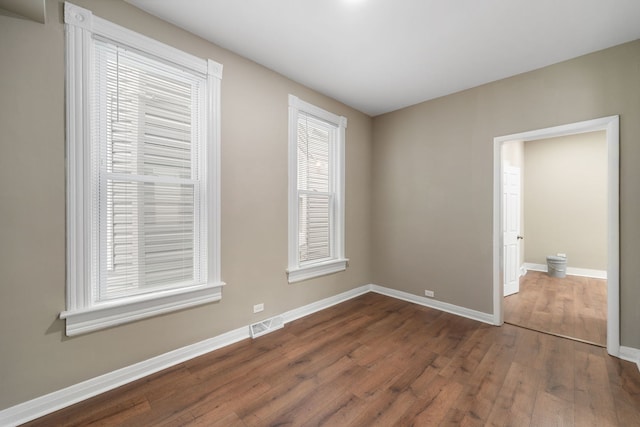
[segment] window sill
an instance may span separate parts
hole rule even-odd
[[[287,269],[288,279],[289,284],[321,276],[337,272],[346,270],[348,259],[339,259],[335,260],[332,260],[316,264],[294,268]]]
[[[74,336],[162,314],[220,300],[224,283],[220,282],[216,284],[199,286],[184,290],[175,290],[122,300],[98,305],[84,309],[65,311],[60,314],[60,318],[66,321],[66,336]]]

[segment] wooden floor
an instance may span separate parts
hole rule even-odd
[[[573,276],[566,276],[566,278],[554,278],[542,272],[530,271],[520,279],[520,292],[505,298],[504,305],[504,321],[513,324],[536,330],[579,339],[602,346],[606,346],[607,312],[607,280]]]
[[[496,327],[376,294],[370,293],[287,324],[283,329],[252,341],[246,340],[182,364],[27,424],[33,426],[87,425],[160,426],[202,425],[207,426],[433,426],[439,425],[460,426],[506,425],[517,426],[640,426],[640,374],[636,365],[609,357],[602,348],[509,325]]]

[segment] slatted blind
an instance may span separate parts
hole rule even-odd
[[[298,115],[297,136],[298,234],[298,250],[299,262],[317,261],[332,257],[332,210],[335,196],[331,179],[330,163],[332,140],[334,133],[334,128],[329,124],[310,115],[300,112]]]
[[[98,191],[94,198],[94,263],[99,300],[104,300],[201,283],[205,276],[204,224],[200,224],[204,194],[200,183],[201,169],[200,164],[202,133],[199,126],[205,78],[183,70],[177,67],[103,40],[95,40],[95,68],[93,122],[98,124],[93,131],[92,155]]]

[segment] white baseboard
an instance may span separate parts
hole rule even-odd
[[[601,279],[607,279],[607,270],[600,270],[580,268],[572,267],[567,266],[567,275],[586,277]],[[547,265],[545,264],[525,263],[523,267],[527,270],[543,272],[547,272]]]
[[[423,297],[397,290],[375,285],[370,285],[371,291],[398,299],[429,307],[435,309],[493,325],[494,324],[493,315],[469,309],[429,298]]]
[[[286,312],[282,314],[285,324],[316,312],[364,294],[370,291],[370,285],[364,285],[346,292],[330,297],[324,299]]]
[[[635,363],[640,371],[640,349],[630,347],[620,346],[619,353],[618,357],[624,360]]]
[[[76,403],[152,374],[180,363],[239,341],[249,337],[249,327],[242,327],[203,341],[162,354],[152,358],[82,382],[0,411],[0,426],[15,426],[35,419]]]

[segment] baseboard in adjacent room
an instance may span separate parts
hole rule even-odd
[[[567,266],[567,270],[566,274],[570,275],[600,279],[607,279],[607,270],[600,270],[580,268],[573,267]],[[548,268],[546,264],[525,263],[522,268],[526,270],[543,272],[547,272]]]

